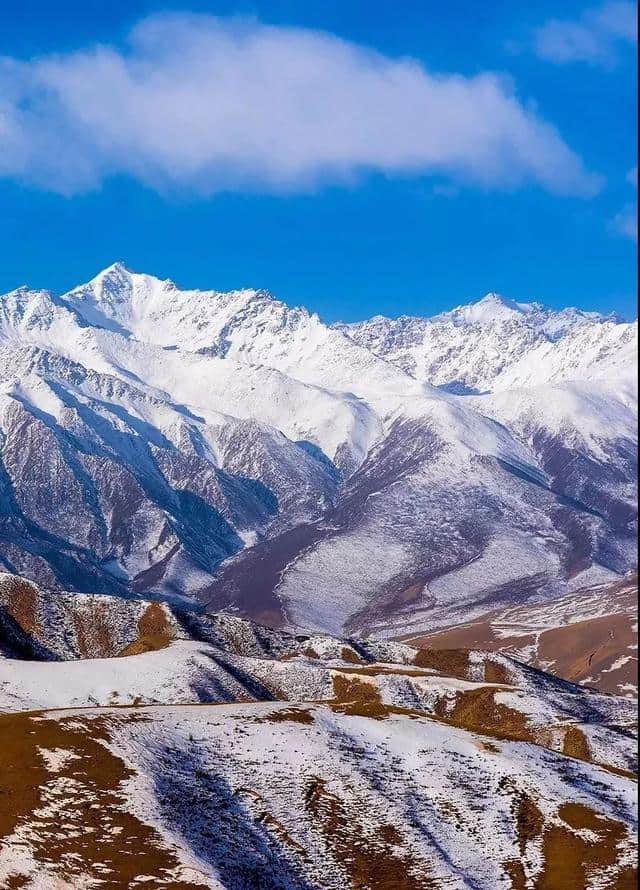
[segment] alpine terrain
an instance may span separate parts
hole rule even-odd
[[[191,291],[116,264],[62,296],[24,287],[0,297],[0,568],[53,588],[133,597],[147,595],[235,614],[271,625],[337,634],[416,636],[525,603],[545,604],[595,586],[615,584],[636,566],[637,391],[635,381],[638,324],[575,309],[557,311],[492,295],[432,318],[375,318],[359,324],[329,326],[304,309],[288,307],[263,290]]]
[[[631,888],[635,886],[636,831],[635,705],[626,698],[599,693],[546,674],[509,656],[470,649],[416,649],[402,643],[283,632],[225,614],[207,614],[156,601],[48,590],[14,575],[0,574],[0,886],[10,888],[114,888],[249,890],[490,890]]]
[[[329,325],[304,309],[289,307],[263,290],[191,291],[116,264],[64,295],[24,287],[0,297],[0,887],[39,890],[196,890],[627,890],[635,885],[637,802],[637,507],[637,325],[612,316],[510,301],[494,294],[439,316]]]

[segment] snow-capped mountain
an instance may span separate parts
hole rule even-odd
[[[402,316],[396,319],[377,316],[365,322],[335,326],[361,345],[417,378],[456,393],[478,393],[577,380],[590,380],[630,375],[637,352],[637,323],[625,323],[619,317],[569,308],[559,311],[550,310],[538,303],[518,303],[491,292],[481,300],[429,318]]]
[[[632,383],[637,326],[577,310],[553,311],[492,296],[432,319],[373,320],[354,326],[328,326],[304,309],[290,308],[264,291],[182,291],[174,284],[115,265],[63,296],[22,288],[0,298],[0,567],[51,585],[128,595],[146,592],[198,599],[213,609],[232,609],[274,624],[296,624],[338,633],[343,629],[416,632],[473,612],[477,604],[528,596],[554,596],[581,584],[605,581],[634,566],[636,391]]]

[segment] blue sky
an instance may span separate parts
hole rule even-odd
[[[635,51],[629,37],[630,3],[518,3],[342,2],[177,3],[95,2],[24,3],[5,10],[0,47],[0,293],[24,283],[63,291],[119,258],[135,269],[173,278],[180,286],[268,288],[288,302],[306,305],[329,320],[362,318],[372,314],[433,313],[497,290],[511,297],[635,315],[635,240],[632,228],[636,199]]]

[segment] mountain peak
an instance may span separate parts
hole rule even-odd
[[[490,291],[481,298],[474,303],[470,303],[471,306],[503,306],[515,312],[522,312],[522,304],[516,302],[494,291]]]
[[[451,310],[435,316],[435,320],[453,321],[457,324],[465,324],[470,323],[485,324],[509,319],[515,316],[520,316],[532,308],[536,304],[521,304],[507,298],[497,292],[489,292],[479,300],[471,303],[460,305]]]
[[[112,272],[125,273],[131,274],[133,270],[131,270],[122,260],[118,260],[106,267],[100,274],[104,274]]]
[[[89,283],[100,282],[114,280],[120,280],[128,278],[135,274],[123,261],[116,261],[103,269],[94,276]]]
[[[481,303],[486,303],[507,304],[512,301],[507,300],[503,295],[497,292],[493,292],[489,291],[481,299],[476,302]]]
[[[169,279],[163,279],[147,273],[135,271],[121,261],[116,261],[99,272],[87,283],[74,288],[72,292],[89,289],[95,291],[124,288],[130,289],[137,284],[148,288],[160,286],[166,288],[176,289],[175,283]]]

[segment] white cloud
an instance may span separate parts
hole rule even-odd
[[[627,0],[614,0],[599,7],[586,10],[579,20],[551,19],[534,31],[534,50],[539,57],[558,64],[580,61],[598,65],[611,65],[615,60],[620,43],[636,43],[636,4]]]
[[[616,235],[624,237],[637,242],[638,234],[638,215],[637,200],[627,204],[610,222],[609,227],[611,232]],[[628,171],[625,178],[627,182],[637,190],[638,182],[638,171],[636,166]]]
[[[11,58],[0,59],[0,174],[66,194],[97,187],[107,176],[127,174],[157,189],[190,189],[199,194],[231,189],[302,190],[327,182],[345,182],[368,170],[391,175],[442,174],[489,187],[509,187],[532,181],[556,193],[588,195],[598,190],[600,182],[565,143],[556,129],[518,99],[507,79],[491,72],[468,78],[454,74],[433,74],[413,59],[393,59],[329,35],[302,29],[265,26],[254,21],[176,14],[146,18],[131,33],[125,50],[99,45],[81,51],[22,62]]]
[[[625,208],[615,216],[611,222],[611,229],[613,233],[637,242],[638,234],[637,204],[628,204]]]

